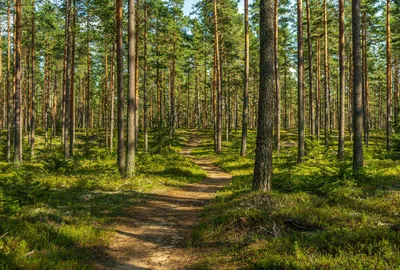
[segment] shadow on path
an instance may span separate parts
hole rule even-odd
[[[186,247],[191,234],[192,227],[205,204],[214,197],[217,190],[223,187],[231,181],[231,175],[222,171],[218,166],[213,165],[212,160],[192,156],[190,151],[200,144],[202,138],[192,137],[180,153],[189,158],[206,172],[207,176],[202,182],[175,189],[163,195],[149,195],[148,202],[144,205],[132,207],[126,211],[123,216],[118,218],[115,227],[115,234],[110,245],[97,260],[96,269],[184,269],[194,263],[196,257],[195,250]]]

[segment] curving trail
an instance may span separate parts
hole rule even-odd
[[[215,192],[231,181],[231,175],[223,171],[219,167],[212,164],[212,160],[192,156],[190,151],[200,144],[202,138],[192,137],[180,153],[189,158],[206,172],[207,176],[202,182],[188,185],[182,188],[175,189],[165,194],[159,195],[150,195],[146,204],[128,209],[124,217],[117,218],[116,233],[109,247],[104,251],[105,255],[95,265],[96,269],[185,269],[193,263],[196,257],[195,251],[185,247],[191,235],[192,227],[207,201],[215,196]]]

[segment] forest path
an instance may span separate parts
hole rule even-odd
[[[99,259],[95,266],[96,269],[186,269],[195,261],[197,250],[186,247],[191,235],[192,227],[206,202],[214,197],[217,190],[223,187],[231,181],[231,175],[214,165],[211,159],[191,155],[191,151],[200,144],[202,138],[193,136],[189,140],[181,152],[182,155],[188,157],[205,171],[207,176],[202,182],[171,190],[165,194],[159,194],[149,195],[148,201],[143,205],[136,206],[128,209],[124,216],[117,219],[115,227],[115,234],[109,246],[105,251],[105,256]]]

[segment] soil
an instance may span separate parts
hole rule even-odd
[[[215,192],[226,185],[231,181],[231,175],[214,165],[212,160],[191,155],[191,151],[201,142],[201,138],[193,137],[188,142],[181,152],[182,155],[188,157],[205,171],[207,176],[202,182],[188,185],[182,188],[176,188],[164,194],[149,195],[147,202],[143,205],[137,206],[127,209],[123,217],[119,217],[115,225],[115,233],[110,245],[102,252],[103,256],[96,262],[95,269],[187,269],[195,263],[200,254],[198,250],[188,247],[193,226],[206,203],[215,196]]]

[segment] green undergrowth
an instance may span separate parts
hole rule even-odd
[[[382,151],[385,142],[383,134],[373,133],[368,147],[364,148],[365,169],[356,180],[351,176],[351,143],[346,140],[346,159],[341,162],[337,162],[336,143],[337,137],[331,136],[329,149],[324,148],[322,140],[307,138],[306,144],[307,156],[301,165],[296,164],[297,152],[297,141],[294,132],[284,131],[282,135],[282,146],[280,154],[274,153],[273,190],[269,195],[251,191],[254,161],[255,133],[250,131],[248,139],[248,155],[244,158],[239,158],[240,142],[240,134],[232,134],[230,141],[223,144],[223,154],[217,157],[216,164],[233,175],[232,183],[217,193],[217,197],[203,212],[199,222],[193,232],[191,244],[208,252],[193,268],[200,269],[230,269],[234,268],[251,269],[396,269],[400,267],[400,162],[398,154]],[[200,156],[213,156],[213,142],[208,138],[194,153]]]
[[[25,162],[19,166],[0,161],[0,269],[80,269],[91,268],[95,256],[103,256],[100,249],[107,244],[112,232],[112,222],[118,216],[124,216],[124,209],[145,202],[148,194],[160,193],[168,189],[203,180],[206,174],[186,158],[182,157],[179,153],[190,132],[178,131],[170,141],[166,132],[150,132],[150,152],[144,154],[142,137],[140,137],[137,159],[136,175],[131,179],[122,178],[118,172],[116,162],[116,153],[106,150],[103,136],[91,136],[87,145],[84,130],[78,130],[74,157],[66,162],[63,157],[59,138],[54,139],[52,147],[45,145],[43,132],[39,130],[36,140],[37,149],[35,157],[24,156]],[[28,145],[24,145],[24,153],[30,153]],[[101,131],[92,131],[93,134],[102,134]]]

